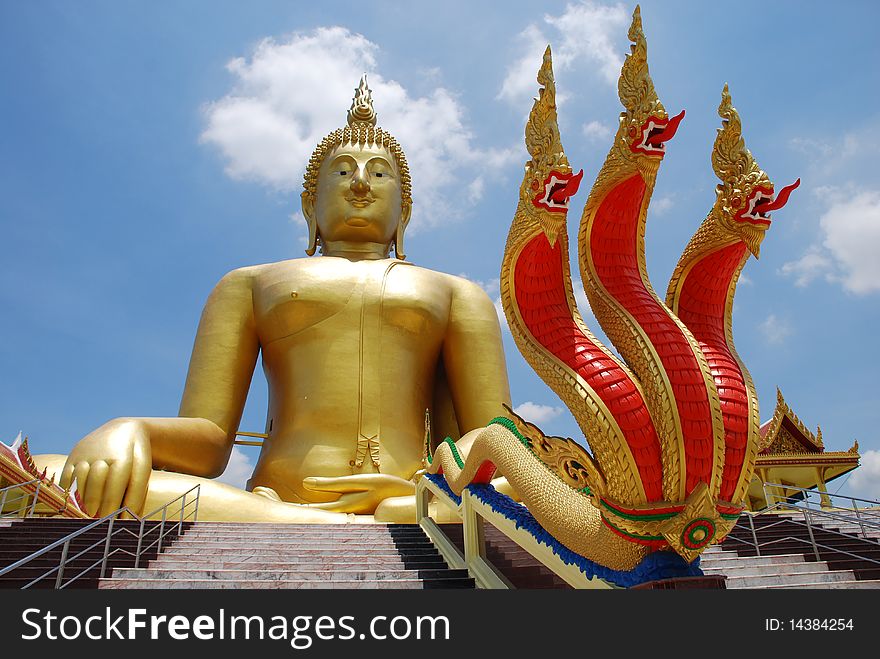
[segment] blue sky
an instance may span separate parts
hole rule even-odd
[[[633,4],[578,2],[489,2],[413,3],[325,3],[253,2],[121,3],[91,2],[0,3],[0,250],[0,439],[9,443],[21,429],[37,452],[66,452],[82,435],[115,416],[172,416],[176,414],[199,314],[208,292],[225,272],[241,266],[303,256],[305,227],[298,213],[302,170],[315,142],[342,122],[360,73],[367,72],[381,125],[399,137],[412,164],[415,208],[406,253],[418,265],[470,277],[497,298],[498,267],[526,157],[522,136],[543,48],[549,42],[554,50],[563,142],[573,166],[585,168],[584,186],[572,202],[570,234],[606,152],[620,108],[615,83]],[[735,302],[734,333],[738,350],[756,381],[764,420],[772,414],[777,386],[808,426],[821,425],[828,450],[846,450],[858,438],[865,464],[839,491],[880,497],[880,397],[877,392],[880,255],[880,182],[876,173],[880,126],[877,80],[880,48],[874,34],[880,13],[876,3],[760,2],[719,3],[641,2],[652,76],[667,110],[688,110],[659,173],[647,229],[648,267],[655,288],[662,292],[682,249],[713,203],[715,180],[709,161],[722,86],[728,82],[749,149],[778,186],[803,179],[787,207],[776,213],[759,262],[749,262]],[[513,400],[549,433],[580,437],[579,428],[526,364],[505,332]],[[262,430],[266,404],[265,384],[258,368],[241,429]],[[242,483],[254,454],[237,454],[227,477]]]

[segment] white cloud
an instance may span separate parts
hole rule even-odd
[[[784,264],[780,269],[780,273],[786,276],[794,278],[796,287],[804,287],[808,285],[815,279],[822,276],[827,277],[833,268],[831,261],[819,247],[813,246],[799,259]]]
[[[841,274],[843,287],[848,291],[857,294],[865,294],[880,291],[880,259],[876,258],[880,250],[880,191],[864,191],[846,201],[835,204],[820,218],[820,226],[824,234],[823,245],[834,259]]]
[[[612,129],[607,125],[595,120],[594,120],[582,125],[582,130],[583,134],[588,140],[596,142],[601,142],[611,137],[612,133]]]
[[[412,228],[432,226],[463,215],[460,196],[451,193],[491,162],[496,170],[521,159],[519,149],[479,149],[466,125],[465,111],[457,97],[446,88],[434,86],[429,96],[414,96],[398,82],[384,78],[377,70],[378,46],[361,35],[339,26],[294,33],[282,40],[266,38],[258,44],[248,58],[237,57],[226,65],[235,82],[229,94],[204,106],[206,124],[200,140],[217,148],[225,161],[225,172],[234,179],[255,181],[287,194],[299,189],[304,169],[315,145],[328,133],[343,124],[361,74],[366,71],[380,125],[394,134],[406,152],[413,179],[414,201]],[[481,197],[480,184],[471,183],[470,199],[473,204]],[[430,69],[424,73],[429,80],[436,80],[438,72]]]
[[[625,50],[615,45],[624,37],[631,18],[623,5],[605,6],[588,0],[567,4],[564,12],[557,16],[547,15],[543,17],[544,26],[529,24],[519,35],[521,58],[510,66],[497,97],[520,106],[525,98],[533,97],[537,89],[536,76],[547,43],[552,43],[554,67],[555,72],[573,68],[575,64],[598,70],[603,80],[613,86],[617,82]]]
[[[515,412],[524,419],[539,426],[561,415],[564,411],[562,407],[550,406],[527,401],[513,408]]]
[[[760,323],[759,328],[763,334],[768,343],[777,345],[784,343],[787,338],[791,335],[793,331],[789,323],[783,319],[778,318],[775,314],[770,314],[764,321]]]
[[[483,197],[485,186],[485,182],[482,176],[479,176],[468,185],[468,191],[467,195],[468,199],[472,204],[478,202]]]
[[[664,215],[673,207],[674,203],[671,195],[667,195],[652,200],[650,206],[652,212],[657,215]]]
[[[872,190],[855,191],[851,186],[847,188],[821,188],[817,192],[829,202],[829,207],[821,216],[819,222],[821,245],[812,245],[801,258],[784,264],[780,270],[783,275],[793,277],[797,286],[805,286],[819,277],[840,283],[846,291],[858,295],[864,295],[880,291],[880,259],[876,258],[880,250],[880,191]]]
[[[245,489],[247,481],[253,473],[255,465],[251,463],[249,457],[237,447],[233,447],[225,472],[214,480],[237,487],[241,489]]]
[[[870,499],[880,500],[880,451],[874,450],[868,450],[861,455],[860,466],[854,471],[849,479],[848,484],[854,495]]]

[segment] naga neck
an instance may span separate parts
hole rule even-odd
[[[390,248],[390,244],[367,242],[333,241],[327,241],[322,244],[321,251],[322,255],[345,258],[351,261],[370,260],[379,260],[389,258]]]

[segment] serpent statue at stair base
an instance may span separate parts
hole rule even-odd
[[[512,334],[525,359],[571,410],[592,451],[592,455],[571,439],[549,437],[514,414],[478,432],[465,461],[448,441],[438,446],[428,470],[436,483],[441,473],[451,493],[459,496],[465,487],[508,517],[516,517],[517,504],[486,492],[489,480],[498,473],[506,476],[524,504],[522,525],[533,517],[536,536],[547,534],[597,575],[625,586],[654,577],[699,574],[697,558],[706,547],[721,540],[737,522],[753,471],[759,438],[758,403],[752,379],[733,347],[731,319],[736,282],[750,254],[757,256],[772,211],[782,207],[799,181],[774,196],[773,185],[743,144],[740,119],[725,85],[719,112],[723,120],[712,153],[713,168],[721,180],[712,209],[687,246],[671,279],[665,304],[656,294],[647,276],[644,239],[647,212],[659,166],[685,112],[670,118],[658,97],[648,71],[646,43],[637,6],[629,32],[633,44],[622,68],[618,88],[624,108],[613,144],[586,203],[578,234],[579,262],[585,291],[599,324],[621,355],[621,360],[590,332],[577,310],[570,273],[566,219],[569,200],[577,190],[583,172],[574,174],[562,148],[557,122],[554,83],[549,46],[537,78],[541,87],[525,129],[529,159],[502,261],[501,299]]]

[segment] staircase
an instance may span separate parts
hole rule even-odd
[[[45,518],[33,518],[13,519],[0,519],[0,570],[44,548],[91,523],[91,519]],[[102,559],[107,531],[106,527],[85,532],[71,542],[68,552],[69,558],[87,549],[81,556],[70,561],[65,567],[64,576],[65,582]],[[108,558],[108,568],[133,566],[138,543],[137,536],[141,522],[133,520],[115,520],[114,528],[118,531],[111,541],[111,550],[120,549]],[[59,547],[0,577],[0,588],[21,588],[59,565],[63,549]],[[69,587],[82,588],[97,588],[100,574],[100,565],[74,581]],[[31,588],[55,588],[56,575],[52,574],[34,583]],[[159,554],[154,546],[143,554],[141,561],[153,559]],[[145,530],[156,529],[160,522],[146,522]],[[118,533],[119,529],[128,529],[131,533]],[[152,540],[159,534],[153,532]]]
[[[570,585],[500,531],[489,524],[484,524],[484,533],[486,548],[486,559],[517,589],[571,589]],[[459,550],[464,554],[463,526],[459,524],[439,524],[440,528]]]
[[[773,589],[786,588],[809,589],[880,589],[880,564],[871,561],[880,561],[880,543],[869,538],[848,537],[835,531],[831,523],[819,525],[814,519],[811,524],[813,537],[817,545],[818,557],[810,538],[810,533],[801,514],[768,514],[753,517],[755,531],[760,547],[760,556],[756,550],[748,518],[744,515],[720,546],[711,547],[702,554],[701,567],[706,574],[722,574],[727,576],[727,589],[748,588]],[[846,529],[845,533],[856,533],[852,525],[858,526],[857,522],[835,521],[834,526]]]
[[[474,583],[465,570],[451,570],[419,526],[413,524],[313,525],[200,522],[191,527],[143,568],[115,567],[108,578],[98,580],[99,589],[328,589],[378,589],[474,588]]]

